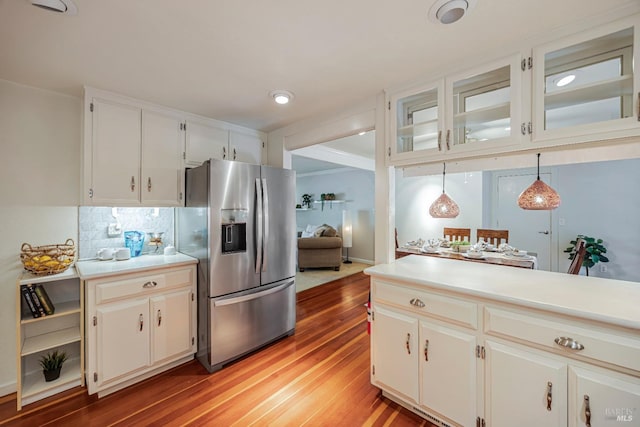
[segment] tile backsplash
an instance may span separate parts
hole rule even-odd
[[[94,207],[80,206],[78,215],[79,229],[78,259],[88,259],[95,258],[98,250],[106,247],[110,248],[125,247],[124,231],[135,230],[145,232],[164,232],[163,244],[174,244],[174,208],[126,208]],[[108,236],[108,228],[110,224],[120,223],[121,234],[113,237]],[[143,253],[148,251],[146,241],[149,236],[145,235],[145,248]]]

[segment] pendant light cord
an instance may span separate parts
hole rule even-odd
[[[537,153],[537,180],[540,180],[540,153]]]
[[[446,167],[446,163],[443,163],[443,181],[442,188],[443,188],[442,192],[444,195],[445,191],[445,179]]]

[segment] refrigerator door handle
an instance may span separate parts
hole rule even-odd
[[[263,194],[263,202],[264,224],[264,234],[262,244],[263,248],[264,248],[269,240],[269,201],[267,184],[267,180],[263,178],[262,180]],[[267,251],[263,249],[262,271],[266,271],[267,261]]]
[[[263,208],[262,193],[261,182],[260,178],[256,178],[255,183],[257,203],[256,206],[256,252],[255,273],[259,275],[262,266],[263,244]]]
[[[248,301],[256,299],[272,294],[279,292],[284,289],[293,284],[295,282],[292,280],[285,283],[263,291],[251,293],[246,295],[224,299],[217,300],[213,303],[216,307],[230,305]]]

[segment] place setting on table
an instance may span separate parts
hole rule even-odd
[[[506,243],[503,243],[497,246],[483,241],[473,244],[467,241],[451,241],[440,238],[433,238],[426,241],[419,239],[409,242],[405,245],[397,249],[397,253],[398,257],[413,254],[487,263],[534,269],[537,268],[537,257],[530,254],[525,250],[521,250]]]

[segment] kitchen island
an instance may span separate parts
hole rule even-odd
[[[540,426],[620,425],[618,421],[629,421],[626,425],[640,425],[640,283],[627,282],[413,255],[389,263],[368,268],[364,271],[371,276],[372,325],[371,344],[371,380],[385,395],[433,422],[443,425]]]

